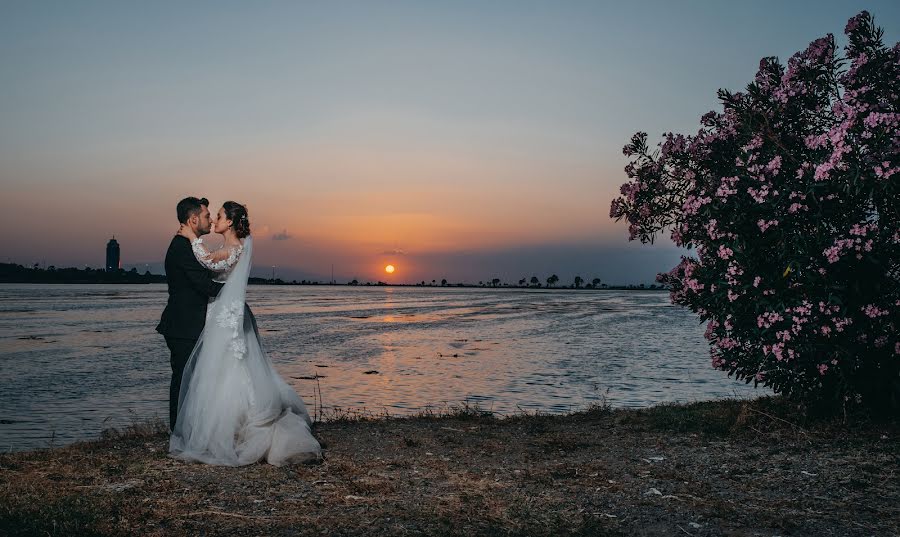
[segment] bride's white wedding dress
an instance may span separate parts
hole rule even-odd
[[[322,449],[310,430],[311,420],[304,404],[296,393],[276,372],[261,345],[255,319],[245,303],[246,289],[251,265],[252,239],[247,236],[241,246],[232,247],[226,260],[216,261],[199,238],[192,243],[196,257],[201,263],[218,273],[217,280],[226,282],[218,296],[209,302],[205,327],[185,367],[178,407],[178,415],[170,440],[170,454],[176,458],[218,465],[238,466],[264,460],[276,466],[318,458]]]

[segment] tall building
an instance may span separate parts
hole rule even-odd
[[[114,236],[108,243],[106,247],[106,272],[112,272],[116,271],[121,268],[120,247]]]

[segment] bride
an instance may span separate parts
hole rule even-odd
[[[228,200],[218,212],[214,231],[225,236],[225,246],[213,252],[185,225],[179,233],[190,239],[196,257],[203,265],[217,273],[216,280],[226,282],[218,296],[208,303],[205,327],[185,367],[178,404],[179,412],[170,440],[169,453],[176,458],[213,464],[233,466],[250,464],[264,459],[275,466],[319,459],[322,449],[310,430],[311,420],[303,402],[275,371],[260,343],[255,317],[245,303],[246,288],[251,267],[252,245],[246,207]]]

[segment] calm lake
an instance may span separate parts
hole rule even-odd
[[[357,412],[398,415],[468,403],[503,415],[522,411],[567,412],[605,399],[616,407],[640,407],[662,402],[684,402],[726,397],[749,397],[769,393],[733,380],[711,368],[703,328],[692,313],[669,304],[667,292],[321,286],[249,286],[248,301],[257,318],[263,343],[277,369],[304,399],[312,415],[333,413],[336,407]],[[167,420],[170,365],[164,339],[153,330],[167,298],[165,285],[56,285],[0,284],[0,449],[6,451],[54,446],[97,437],[101,430],[156,416]]]

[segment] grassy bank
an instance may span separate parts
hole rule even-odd
[[[280,468],[259,464],[241,468],[220,468],[174,461],[166,456],[167,436],[158,423],[108,434],[101,440],[58,449],[0,455],[0,533],[10,535],[195,535],[199,534],[278,535],[900,535],[900,427],[897,423],[841,422],[806,419],[782,399],[766,398],[748,402],[729,401],[661,406],[644,410],[597,409],[564,416],[529,415],[498,419],[467,407],[444,415],[374,420],[340,419],[315,425],[327,453],[322,464]]]

